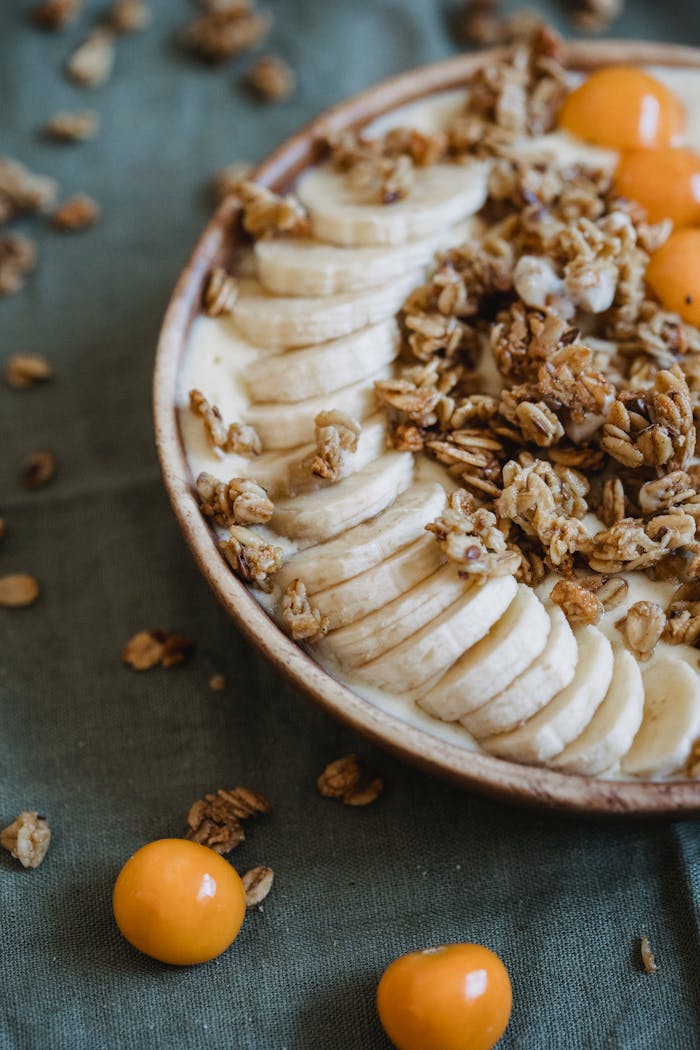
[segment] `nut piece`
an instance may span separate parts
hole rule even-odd
[[[65,232],[77,232],[94,225],[100,217],[100,209],[98,205],[92,198],[85,194],[77,194],[67,199],[53,214],[51,218],[52,224],[58,229]]]
[[[586,624],[594,624],[599,620],[603,612],[603,606],[599,597],[584,586],[572,580],[560,579],[553,588],[550,594],[550,600],[560,607],[572,625]]]
[[[648,936],[645,934],[640,939],[640,953],[644,971],[646,974],[657,972],[658,969],[653,952],[652,952]]]
[[[183,663],[194,651],[195,643],[187,637],[161,629],[139,631],[124,646],[121,656],[123,662],[139,672],[152,669],[159,665],[167,669]]]
[[[43,486],[50,482],[54,476],[57,468],[56,459],[50,451],[38,451],[31,454],[25,459],[22,469],[22,479],[25,486],[29,489],[35,489]]]
[[[91,110],[85,110],[76,112],[59,112],[50,117],[44,126],[44,134],[49,137],[62,142],[77,142],[95,138],[99,128],[99,118],[97,113]]]
[[[281,617],[286,629],[294,641],[316,642],[327,634],[329,627],[329,621],[326,616],[322,616],[318,609],[314,607],[308,599],[305,585],[301,580],[295,579],[286,588],[283,598]]]
[[[0,237],[0,296],[7,296],[15,294],[23,287],[25,274],[31,271],[35,266],[38,253],[35,243],[30,238],[17,234],[8,234]]]
[[[116,0],[111,10],[111,25],[117,33],[128,34],[145,30],[151,24],[152,16],[149,6],[142,0]]]
[[[383,791],[384,785],[383,779],[365,768],[356,754],[351,754],[329,764],[317,780],[317,788],[322,796],[340,800],[346,805],[363,806],[374,802]]]
[[[657,603],[646,601],[640,601],[633,604],[629,609],[626,616],[617,624],[622,631],[624,640],[627,647],[641,662],[649,659],[662,635],[666,626],[666,616],[664,610]]]
[[[245,891],[246,907],[251,908],[259,906],[269,893],[272,887],[274,876],[273,870],[266,866],[259,866],[250,870],[242,876],[242,881]]]
[[[3,829],[0,833],[0,845],[7,850],[26,868],[37,868],[42,862],[47,852],[50,843],[51,833],[49,826],[45,817],[41,816],[35,811],[22,811],[13,823]]]
[[[40,590],[39,583],[33,576],[26,574],[11,574],[0,577],[0,607],[13,608],[25,607],[34,603],[39,596]]]
[[[254,92],[266,101],[284,101],[293,94],[296,84],[296,78],[293,70],[280,56],[270,54],[259,58],[250,69],[246,78],[247,82]]]
[[[53,368],[43,356],[38,354],[12,354],[8,360],[5,373],[5,377],[9,385],[16,389],[25,389],[50,380],[54,374]]]
[[[269,801],[257,793],[243,787],[239,786],[231,790],[220,789],[214,794],[208,794],[191,806],[187,818],[188,830],[184,838],[207,846],[220,854],[228,853],[246,838],[241,822],[256,816],[268,813],[271,807]]]
[[[83,0],[45,0],[33,9],[30,16],[35,25],[45,29],[54,30],[62,29],[75,19],[83,5]]]
[[[205,310],[208,316],[213,317],[231,314],[234,305],[238,295],[238,286],[236,280],[221,267],[216,267],[209,273],[203,295]]]
[[[98,87],[108,80],[112,72],[115,54],[114,43],[114,34],[111,29],[98,27],[92,31],[84,43],[75,50],[66,63],[66,71],[69,77],[80,85],[91,88]]]

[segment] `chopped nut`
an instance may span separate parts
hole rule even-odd
[[[247,74],[247,83],[259,96],[268,101],[284,101],[293,94],[296,83],[296,78],[294,72],[287,62],[275,55],[267,55],[258,58]]]
[[[57,468],[55,457],[48,451],[38,451],[29,455],[24,461],[22,471],[22,479],[27,489],[35,489],[43,486],[50,482],[54,476]]]
[[[245,892],[246,908],[258,907],[268,895],[272,887],[274,876],[273,870],[266,866],[258,866],[245,873],[242,877],[242,881]]]
[[[631,606],[626,615],[618,625],[622,631],[626,646],[639,660],[644,661],[649,659],[662,635],[666,626],[666,616],[662,608],[657,603],[646,601],[638,601]]]
[[[346,805],[363,806],[374,802],[383,791],[384,785],[383,779],[365,768],[356,754],[351,754],[329,764],[317,780],[317,787],[322,796],[340,800]]]
[[[165,668],[177,666],[186,660],[194,650],[194,642],[185,636],[176,634],[162,629],[141,630],[129,640],[122,650],[122,661],[129,666],[138,671],[150,670],[158,666]]]
[[[248,180],[243,180],[237,184],[233,191],[240,200],[243,211],[243,227],[253,237],[258,239],[283,235],[303,237],[310,233],[310,223],[305,211],[299,201],[291,195],[282,197],[263,186]]]
[[[597,623],[603,612],[603,606],[599,597],[581,584],[573,580],[559,579],[550,593],[550,599],[562,609],[567,619],[572,625],[591,624]]]
[[[238,294],[238,286],[236,280],[221,267],[215,267],[208,275],[204,291],[204,304],[207,315],[213,317],[231,314],[234,305]]]
[[[25,607],[34,603],[39,596],[40,590],[38,581],[33,576],[19,573],[0,576],[0,607],[13,608]]]
[[[54,372],[53,368],[43,356],[38,354],[12,354],[8,360],[5,372],[5,377],[9,385],[16,389],[26,389],[47,381],[53,378]]]
[[[0,833],[0,844],[5,849],[26,868],[37,868],[45,858],[50,843],[51,833],[47,820],[35,811],[22,811],[13,823],[3,829]]]
[[[190,409],[196,415],[202,418],[209,444],[226,452],[230,452],[245,456],[258,455],[262,449],[262,444],[259,437],[252,426],[236,422],[230,423],[228,427],[224,424],[218,407],[211,405],[200,391],[194,389],[189,392]]]
[[[25,275],[33,269],[36,263],[38,253],[35,244],[31,239],[18,234],[7,234],[0,237],[0,296],[7,296],[15,294],[23,287]]]
[[[26,213],[47,212],[55,202],[57,194],[57,185],[54,179],[32,173],[23,165],[8,157],[0,157],[0,226],[16,215]]]
[[[215,673],[209,679],[209,687],[212,691],[219,692],[225,690],[226,684],[225,677],[219,673]]]
[[[227,483],[218,481],[213,475],[203,472],[197,478],[196,485],[203,513],[209,517],[213,517],[217,523],[225,526],[263,524],[270,520],[274,511],[274,505],[269,498],[265,489],[250,479],[234,478]]]
[[[112,30],[104,27],[98,27],[91,32],[86,40],[75,50],[66,63],[66,71],[71,79],[82,86],[93,88],[100,86],[108,80],[112,72],[115,54],[114,41],[114,34]]]
[[[646,974],[657,972],[658,968],[654,955],[651,949],[650,942],[648,937],[645,933],[640,939],[640,954],[644,971]]]
[[[31,18],[34,23],[42,28],[53,30],[58,30],[62,29],[75,19],[80,12],[83,5],[83,0],[44,0],[31,11]]]
[[[64,142],[77,142],[94,138],[99,130],[99,119],[98,114],[90,110],[75,112],[59,112],[53,115],[44,126],[44,134],[51,138]]]
[[[86,194],[77,194],[65,201],[52,215],[52,223],[58,229],[65,232],[77,232],[94,225],[100,217],[100,209],[96,202]]]
[[[283,597],[281,617],[284,624],[294,641],[316,642],[327,633],[329,626],[329,621],[327,617],[321,615],[318,609],[314,607],[308,599],[305,585],[301,580],[295,579],[287,587]]]
[[[221,543],[222,551],[233,571],[262,590],[268,592],[272,589],[272,576],[281,569],[284,559],[283,549],[271,544],[251,530],[242,526],[235,525],[230,527],[231,539]]]
[[[253,167],[249,162],[241,160],[233,162],[215,173],[212,179],[213,188],[217,200],[222,201],[227,197],[236,193],[238,185],[247,179]]]
[[[270,803],[262,796],[246,788],[239,786],[231,790],[220,789],[214,794],[208,794],[191,806],[187,818],[188,830],[184,838],[205,845],[220,854],[227,854],[246,838],[242,821],[270,812]]]
[[[152,18],[151,10],[145,0],[116,0],[111,10],[111,23],[116,32],[123,34],[138,32],[146,29],[150,25]]]
[[[250,9],[248,5],[234,4],[223,9],[209,10],[191,22],[183,35],[184,46],[195,53],[201,58],[211,62],[222,62],[249,49],[262,40],[268,33],[272,24],[272,15],[266,12],[256,12]]]

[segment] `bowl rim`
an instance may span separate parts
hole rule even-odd
[[[153,383],[153,410],[157,452],[164,482],[177,522],[202,574],[241,632],[285,678],[329,713],[392,754],[442,778],[500,800],[542,810],[601,816],[685,816],[700,813],[700,783],[644,781],[608,781],[514,763],[458,747],[402,720],[362,698],[333,677],[285,635],[242,582],[233,575],[222,558],[214,533],[199,511],[179,429],[176,399],[178,374],[193,319],[200,310],[203,283],[210,268],[227,260],[236,244],[236,203],[226,198],[205,227],[177,281],[166,310],[156,350]],[[257,167],[251,176],[266,186],[281,190],[314,160],[313,142],[320,136],[361,125],[397,107],[435,93],[459,88],[480,65],[507,56],[509,48],[496,48],[466,53],[389,78],[321,113],[284,142]],[[581,72],[614,63],[700,68],[700,48],[640,41],[604,40],[565,43],[566,65]]]

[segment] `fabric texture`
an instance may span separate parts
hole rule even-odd
[[[369,1050],[387,1048],[373,1005],[376,982],[390,959],[410,949],[455,940],[481,941],[500,954],[513,976],[514,1008],[503,1050],[695,1050],[700,1044],[699,923],[700,833],[695,823],[596,822],[527,813],[460,791],[389,758],[325,716],[285,684],[241,638],[199,576],[166,501],[155,457],[149,401],[154,345],[170,289],[208,213],[206,182],[215,169],[237,158],[257,159],[321,109],[383,77],[454,53],[443,4],[420,0],[265,0],[277,19],[267,50],[282,52],[300,74],[294,99],[269,108],[252,100],[239,84],[249,57],[213,70],[183,57],[174,39],[195,8],[185,0],[153,0],[154,23],[147,32],[120,40],[112,81],[90,94],[63,78],[61,64],[104,5],[90,1],[82,21],[59,35],[29,28],[24,0],[4,0],[0,13],[0,141],[3,152],[59,179],[63,194],[86,191],[100,201],[104,218],[92,231],[60,235],[39,220],[16,224],[38,236],[41,262],[22,293],[0,304],[0,364],[14,351],[43,352],[56,366],[55,382],[25,393],[0,386],[0,509],[9,526],[0,550],[0,572],[30,571],[42,581],[42,599],[31,609],[0,613],[0,821],[4,826],[22,809],[36,808],[48,815],[54,839],[43,867],[26,872],[3,851],[0,857],[0,1047],[4,1050],[180,1050]],[[269,795],[274,812],[256,822],[231,858],[240,871],[264,862],[277,873],[273,891],[260,911],[250,913],[233,948],[210,965],[178,970],[137,955],[119,936],[109,910],[113,882],[124,859],[150,838],[181,834],[189,804],[205,792],[241,783]],[[384,776],[387,790],[374,805],[358,811],[319,797],[314,781],[327,762],[355,749]],[[618,34],[700,44],[698,3],[629,0]],[[198,654],[182,668],[138,674],[121,665],[120,648],[135,631],[166,626],[195,638]],[[53,111],[87,107],[98,109],[103,127],[97,140],[73,147],[47,143],[36,131]],[[60,470],[52,485],[28,494],[18,480],[22,458],[38,448],[55,452]],[[655,975],[641,973],[637,938],[647,932],[660,967]],[[208,689],[214,671],[226,676],[225,692]]]

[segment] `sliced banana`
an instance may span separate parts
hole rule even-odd
[[[244,374],[244,380],[253,401],[289,403],[330,394],[336,390],[365,380],[379,369],[391,363],[400,351],[400,339],[398,326],[394,318],[342,338],[308,348],[289,352],[271,359],[264,359],[249,367]]]
[[[434,687],[419,700],[419,706],[432,715],[445,721],[454,721],[482,706],[509,684],[540,655],[546,644],[550,621],[544,606],[529,587],[519,586],[515,597],[502,617],[484,638],[465,652]]]
[[[270,527],[279,534],[306,544],[317,543],[337,535],[379,513],[392,503],[411,483],[413,472],[413,458],[411,453],[392,451],[372,462],[363,470],[355,473],[332,486],[277,502]]]
[[[679,770],[688,758],[692,747],[700,732],[700,685],[697,672],[677,658],[659,658],[643,675],[645,699],[642,723],[630,749],[621,762],[622,771],[633,775],[660,777],[669,775]]]
[[[555,606],[549,610],[550,627],[545,648],[535,661],[501,692],[481,707],[459,719],[465,728],[477,739],[510,730],[528,719],[544,706],[573,679],[578,658],[578,647],[573,633],[561,609]]]
[[[458,224],[443,232],[396,247],[372,247],[350,248],[320,243],[309,239],[281,238],[258,241],[255,248],[259,281],[268,291],[278,295],[291,296],[326,296],[366,290],[426,265],[437,251],[470,241],[478,234],[478,223],[473,219]]]
[[[621,649],[616,652],[612,679],[606,695],[591,721],[581,734],[559,754],[550,760],[550,765],[565,772],[594,776],[602,773],[616,765],[629,748],[640,726],[644,704],[644,687],[638,663],[628,651]]]
[[[416,171],[410,193],[407,198],[388,205],[369,203],[347,177],[326,167],[312,169],[300,179],[296,191],[309,212],[315,237],[319,240],[346,246],[375,246],[398,245],[428,237],[472,215],[480,209],[486,199],[487,185],[487,166],[480,162],[471,162],[465,165],[437,164]]]
[[[252,404],[245,414],[246,421],[252,425],[259,435],[265,449],[288,449],[313,442],[315,435],[315,418],[318,413],[330,409],[336,409],[347,413],[362,422],[376,410],[373,382],[389,377],[391,369],[388,365],[366,379],[335,391],[330,395],[325,395],[288,404]]]
[[[301,347],[326,342],[393,317],[400,308],[410,291],[422,282],[423,271],[415,270],[374,286],[360,294],[354,292],[322,297],[283,297],[271,295],[255,280],[246,279],[239,281],[239,294],[232,311],[233,323],[240,334],[246,339],[264,347]]]
[[[471,587],[440,615],[420,630],[390,650],[359,668],[356,673],[370,684],[396,694],[413,692],[433,680],[444,671],[469,648],[483,637],[501,616],[515,596],[517,585],[512,577],[505,576],[487,581],[484,585]]]
[[[337,538],[299,552],[287,561],[275,579],[283,589],[296,578],[302,579],[311,593],[327,588],[361,573],[384,560],[422,535],[426,524],[433,520],[445,506],[445,489],[437,482],[419,482],[400,495],[393,505],[373,519],[356,526]]]
[[[510,732],[489,736],[481,741],[482,747],[492,754],[530,764],[542,764],[561,752],[567,744],[578,737],[591,720],[607,691],[612,678],[613,666],[612,648],[607,638],[595,627],[587,626],[576,632],[579,656],[573,681],[543,708],[522,726]]]
[[[366,663],[392,648],[429,623],[462,595],[471,584],[459,576],[453,564],[447,564],[432,574],[404,594],[353,623],[332,632],[316,646],[319,655],[332,657],[341,667],[350,668]]]
[[[364,616],[385,605],[411,589],[418,583],[438,569],[442,560],[442,554],[433,537],[426,534],[405,548],[363,573],[323,591],[311,595],[312,604],[328,619],[331,630],[350,624]]]

